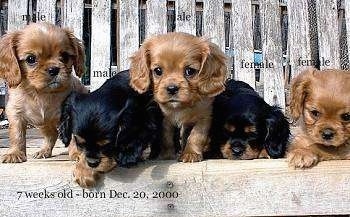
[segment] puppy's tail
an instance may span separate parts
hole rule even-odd
[[[271,111],[268,115],[266,119],[266,134],[264,146],[268,154],[273,158],[279,158],[284,157],[286,151],[288,140],[290,135],[290,131],[289,124],[286,117],[285,117],[280,108],[276,106],[272,106]]]

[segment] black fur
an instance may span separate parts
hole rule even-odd
[[[161,130],[161,123],[162,119],[161,112],[157,104],[153,101],[151,91],[144,94],[139,94],[132,89],[129,85],[129,71],[123,71],[108,80],[97,90],[89,94],[83,94],[75,92],[71,93],[64,102],[62,106],[62,112],[59,130],[59,136],[65,145],[69,145],[73,135],[78,135],[86,140],[85,144],[77,144],[78,148],[83,151],[89,159],[99,162],[101,155],[116,159],[119,166],[128,166],[137,163],[140,159],[145,148],[150,144],[153,151],[158,152],[159,148],[159,141]],[[97,141],[108,140],[111,142],[103,147],[97,145]],[[150,155],[156,155],[154,152]]]
[[[205,154],[205,158],[223,158],[220,148],[224,143],[230,143],[232,150],[235,149],[233,159],[238,159],[244,152],[248,144],[254,149],[259,151],[265,149],[271,158],[282,158],[285,154],[287,144],[290,133],[289,124],[279,107],[269,105],[247,84],[241,81],[229,80],[226,84],[226,90],[221,94],[216,97],[213,106],[213,120],[210,133],[211,141],[209,149]],[[247,133],[243,131],[245,126],[255,126],[257,133]],[[232,133],[224,128],[226,122],[237,127]]]

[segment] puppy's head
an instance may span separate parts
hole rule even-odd
[[[172,108],[192,105],[203,97],[212,97],[218,94],[224,90],[224,83],[227,73],[226,59],[225,56],[216,45],[202,38],[183,33],[167,33],[169,34],[160,35],[150,38],[144,42],[140,49],[131,57],[131,61],[130,74],[131,78],[130,85],[141,94],[149,89],[153,89],[155,100],[160,104]]]
[[[215,98],[213,109],[213,124],[212,131],[219,142],[221,148],[221,152],[225,158],[234,159],[250,159],[266,157],[279,158],[284,156],[290,132],[289,128],[289,124],[282,112],[277,106],[270,106],[246,83],[239,81],[229,80],[226,84],[226,91]]]
[[[59,137],[66,146],[71,145],[76,146],[78,150],[84,154],[84,159],[89,167],[99,169],[97,168],[105,167],[104,162],[109,162],[108,159],[112,159],[115,152],[115,132],[119,114],[112,112],[109,113],[105,112],[98,113],[102,109],[97,106],[89,106],[90,101],[85,99],[89,98],[88,94],[83,94],[72,92],[62,104],[62,109],[59,130]]]
[[[79,77],[84,73],[84,48],[80,41],[75,37],[71,31],[46,23],[34,23],[27,26],[23,29],[6,34],[0,41],[0,76],[6,80],[10,87],[15,87],[22,82],[25,86],[36,89],[37,91],[54,92],[64,90],[70,85],[72,66],[74,66],[75,72]]]
[[[293,81],[292,85],[290,106],[292,117],[296,120],[302,117],[305,133],[316,143],[328,146],[340,146],[349,142],[350,136],[350,74],[348,71],[336,70],[325,70],[321,71],[314,69],[309,69],[300,73]]]
[[[59,137],[66,146],[72,144],[76,145],[78,150],[84,154],[84,158],[88,166],[97,170],[100,168],[106,168],[105,162],[111,162],[105,159],[115,159],[119,166],[127,166],[135,164],[141,159],[143,151],[149,143],[151,143],[157,137],[159,129],[158,125],[161,121],[158,108],[149,107],[145,108],[145,103],[141,97],[125,96],[120,95],[119,99],[111,102],[111,99],[117,95],[108,94],[114,92],[118,92],[117,88],[110,85],[100,87],[105,89],[102,95],[97,93],[93,96],[90,94],[83,94],[72,92],[63,103],[59,131]],[[99,99],[95,99],[97,95]],[[135,94],[130,92],[130,95]]]
[[[222,130],[226,138],[225,143],[221,145],[221,151],[224,157],[230,159],[254,159],[259,157],[259,155],[263,148],[259,135],[263,133],[258,125],[257,118],[255,114],[251,113],[252,114],[239,114],[230,116],[225,122]]]

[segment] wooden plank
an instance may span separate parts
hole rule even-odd
[[[285,102],[284,79],[282,61],[282,47],[281,36],[280,13],[279,2],[274,0],[266,0],[264,4],[261,4],[262,30],[262,54],[264,66],[261,71],[263,72],[264,90],[264,97],[265,101],[271,105],[277,105],[284,109],[285,107]]]
[[[179,32],[185,32],[194,35],[196,35],[196,15],[195,10],[196,4],[195,6],[195,1],[191,0],[176,0],[175,3],[175,13],[176,31]]]
[[[119,62],[118,67],[119,71],[129,69],[130,65],[129,57],[131,57],[134,52],[138,50],[139,46],[139,21],[138,6],[139,0],[119,0],[119,19],[120,17],[119,24],[120,31],[119,44]]]
[[[289,46],[288,46],[290,57],[289,55],[290,60],[291,70],[291,77],[294,77],[301,71],[308,66],[302,66],[302,60],[312,60],[311,51],[309,23],[308,10],[308,0],[301,0],[297,1],[287,1],[288,7],[288,40]]]
[[[110,49],[111,41],[110,32],[111,34],[111,0],[92,0],[92,4],[93,6],[92,10],[91,39],[91,70],[90,75],[91,91],[92,91],[98,88],[110,77],[111,53]]]
[[[232,216],[315,215],[327,215],[346,214],[350,213],[350,161],[335,161],[323,162],[312,169],[304,170],[289,170],[284,159],[278,160],[257,160],[245,161],[211,160],[190,164],[179,163],[172,161],[153,162],[141,163],[136,167],[128,168],[117,168],[105,176],[102,183],[95,189],[91,191],[83,190],[72,181],[72,173],[73,163],[64,159],[61,154],[59,159],[54,161],[50,159],[38,160],[29,159],[29,162],[18,164],[0,164],[1,181],[0,186],[0,216],[31,216],[145,216]],[[50,192],[56,192],[53,198],[29,198],[29,193]],[[178,192],[178,197],[165,199],[152,198],[154,192],[171,192],[175,196]],[[126,192],[126,198],[112,198],[109,192]],[[136,192],[144,192],[149,198],[134,198]],[[66,198],[58,198],[58,192],[66,191]],[[84,198],[88,193],[95,198]],[[98,198],[105,194],[106,198]]]
[[[27,19],[29,18],[28,15],[28,0],[12,0],[8,2],[8,26],[7,28],[8,32],[9,32],[23,28],[28,23]]]
[[[170,161],[148,161],[130,169],[118,168],[107,174],[99,185],[90,191],[84,191],[86,193],[101,195],[105,194],[107,198],[82,198],[83,190],[72,181],[72,171],[74,163],[68,160],[67,150],[59,140],[53,150],[53,158],[39,159],[28,158],[28,162],[20,164],[0,164],[0,216],[7,216],[90,216],[121,216],[246,216],[325,215],[348,214],[350,210],[350,160],[322,162],[312,169],[302,170],[289,169],[285,159],[270,160],[270,159],[232,161],[228,160],[207,160],[199,163],[187,164]],[[27,134],[28,144],[27,152],[29,156],[38,150],[38,145],[44,141],[36,129],[29,129]],[[24,193],[19,197],[19,191],[28,193],[45,192],[56,192],[56,198],[28,198]],[[165,192],[178,193],[178,198],[152,198],[154,192]],[[115,192],[127,192],[131,198],[110,198],[110,191]],[[58,198],[57,192],[72,192],[72,198]],[[135,192],[146,192],[149,198],[133,198]],[[8,138],[7,130],[0,130],[0,146],[4,137]],[[0,156],[8,149],[0,147]]]
[[[74,31],[74,35],[81,40],[82,40],[83,36],[83,23],[84,17],[83,19],[84,7],[84,2],[80,0],[64,0],[62,1],[63,5],[63,27],[67,27],[73,31]]]
[[[244,81],[255,89],[255,69],[250,67],[245,67],[243,63],[254,63],[254,57],[253,34],[252,6],[250,0],[233,0],[232,3],[232,26],[231,34],[233,35],[232,40],[232,44],[234,51],[234,59],[235,79]]]
[[[332,68],[340,68],[340,52],[339,37],[338,24],[337,1],[335,0],[316,0],[317,22],[318,31],[318,35],[319,53],[321,66],[320,67],[321,69]],[[326,61],[329,61],[329,65],[326,64]]]
[[[204,27],[203,36],[207,37],[211,41],[219,46],[224,53],[225,49],[225,41],[224,20],[224,4],[222,0],[204,0],[203,3],[203,17]]]
[[[49,22],[55,24],[56,22],[56,0],[37,0],[37,15],[39,14],[37,21],[38,22]],[[43,14],[45,17],[45,19],[41,19],[42,17]]]
[[[346,34],[347,34],[346,36],[347,40],[348,56],[350,56],[350,0],[345,0],[344,4],[345,12],[346,30],[347,28]]]
[[[146,22],[146,37],[144,38],[148,38],[152,35],[161,34],[167,33],[167,1],[152,0],[148,0],[146,3],[147,7]]]

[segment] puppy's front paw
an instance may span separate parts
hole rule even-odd
[[[23,151],[17,150],[13,150],[15,151],[10,151],[4,155],[3,154],[2,161],[4,163],[21,163],[26,161],[27,160],[26,155]]]
[[[43,148],[45,149],[42,149],[39,151],[33,154],[33,158],[38,159],[46,158],[50,158],[52,155],[52,151],[53,150],[49,149]]]
[[[73,172],[74,181],[78,183],[81,187],[86,188],[91,188],[95,186],[96,186],[98,178],[99,178],[99,173],[94,171],[93,170],[93,169],[82,166],[78,163]]]
[[[202,161],[203,160],[203,156],[202,154],[198,154],[193,152],[185,152],[184,154],[183,152],[179,159],[179,161],[181,161],[185,163],[190,162],[190,163]]]
[[[319,161],[318,156],[315,154],[309,151],[305,150],[294,150],[289,153],[288,152],[287,160],[289,164],[289,166],[296,168],[309,168],[315,166]]]

